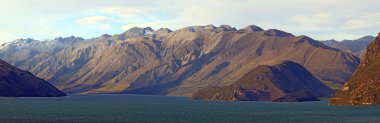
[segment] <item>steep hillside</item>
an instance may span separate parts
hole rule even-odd
[[[303,67],[299,64],[290,61],[286,61],[279,64],[273,66],[263,65],[257,67],[250,71],[241,78],[236,82],[230,86],[218,87],[207,87],[196,92],[192,97],[194,99],[219,100],[246,101],[283,101],[288,102],[311,101],[315,101],[320,100],[316,97],[327,97],[334,91],[322,83]]]
[[[337,92],[334,98],[330,99],[329,105],[379,105],[380,103],[380,46],[380,32],[375,40],[367,47],[367,51],[354,74],[347,82],[341,90]]]
[[[21,70],[15,67],[10,65],[4,61],[0,60],[0,97],[46,97],[61,96],[65,96],[66,94],[60,91],[50,84],[44,80],[37,77],[26,71]]]

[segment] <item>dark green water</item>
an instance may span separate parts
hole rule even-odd
[[[124,95],[70,95],[66,97],[50,98],[0,98],[0,123],[15,122],[20,123],[25,122],[29,123],[34,122],[87,122],[91,123],[96,122],[121,122],[142,123],[146,122],[159,123],[169,123],[173,122],[186,123],[200,123],[204,122],[223,123],[266,122],[287,123],[300,122],[304,123],[313,122],[326,122],[335,123],[358,122],[367,122],[380,123],[380,106],[364,107],[328,107],[326,101],[298,103],[283,103],[261,102],[239,102],[217,101],[195,101],[188,98],[180,97],[156,96]]]

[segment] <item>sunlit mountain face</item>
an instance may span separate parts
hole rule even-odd
[[[118,35],[103,35],[97,38],[89,39],[70,37],[57,40],[34,43],[29,43],[27,47],[17,41],[6,44],[7,48],[3,49],[2,59],[15,65],[49,81],[62,90],[68,93],[111,93],[156,94],[190,96],[198,90],[208,86],[224,86],[232,84],[252,69],[260,65],[273,65],[288,60],[301,64],[317,78],[331,88],[339,88],[351,75],[360,61],[352,54],[325,45],[306,36],[295,36],[290,33],[275,29],[265,30],[257,26],[251,25],[239,30],[227,25],[216,27],[212,25],[205,26],[192,26],[172,31],[168,29],[160,29],[156,31],[150,28],[132,28]],[[40,44],[44,44],[47,42],[54,44],[67,44],[65,45],[51,45],[52,51],[46,48],[38,49]]]

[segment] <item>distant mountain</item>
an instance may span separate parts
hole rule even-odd
[[[10,65],[4,61],[0,60],[0,97],[46,97],[61,96],[65,96],[66,94],[60,91],[50,84],[44,80],[37,77],[36,77],[29,72],[21,70],[15,67]]]
[[[219,87],[207,87],[196,92],[192,97],[194,99],[219,100],[246,101],[284,101],[288,102],[311,101],[315,101],[320,100],[316,97],[326,97],[333,93],[333,90],[328,87],[316,78],[302,66],[300,64],[289,61],[286,61],[279,64],[273,66],[263,65],[257,67],[250,71],[238,80],[233,84],[229,86]]]
[[[6,61],[11,64],[21,67],[25,67],[26,61],[35,57],[39,57],[41,55],[46,55],[51,56],[65,48],[70,47],[75,47],[75,46],[80,44],[81,43],[86,42],[83,38],[71,36],[71,37],[62,38],[60,37],[50,41],[40,41],[32,39],[19,39],[6,43],[0,45],[0,59],[2,59]],[[38,63],[33,63],[36,64]]]
[[[350,80],[347,81],[342,89],[336,93],[335,97],[330,99],[329,105],[380,105],[380,48],[380,33],[375,39],[367,48],[367,52],[364,56],[357,69],[353,75]]]
[[[128,38],[135,37],[143,36],[147,35],[152,34],[154,30],[153,29],[149,27],[145,28],[139,28],[136,27],[132,28],[125,32],[120,35],[119,34],[119,39],[122,40],[124,40]]]
[[[12,57],[22,50],[18,50],[12,53],[3,53],[4,59],[47,80],[66,92],[71,93],[121,93],[181,95],[190,96],[199,89],[212,85],[224,86],[232,84],[252,69],[260,65],[270,65],[277,64],[285,60],[293,61],[302,65],[316,77],[329,86],[336,88],[341,87],[345,81],[349,79],[359,62],[358,58],[351,54],[331,48],[306,36],[295,36],[286,32],[274,29],[265,30],[257,26],[252,25],[242,29],[236,29],[226,25],[216,27],[212,25],[192,26],[173,31],[164,28],[155,31],[150,28],[133,28],[121,34],[115,35],[103,35],[88,42],[70,47],[66,47],[55,53],[43,53],[27,59],[20,63]]]
[[[348,40],[338,41],[331,39],[333,40],[320,41],[323,43],[331,47],[339,49],[339,50],[355,54],[357,57],[361,58],[362,56],[365,52],[366,47],[370,44],[369,43],[375,39],[375,37],[371,36],[366,36],[361,38],[353,40]]]

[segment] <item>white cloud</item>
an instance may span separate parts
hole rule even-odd
[[[0,23],[1,41],[9,41],[19,37],[44,38],[54,38],[57,36],[71,35],[80,36],[87,38],[95,37],[101,34],[107,33],[112,34],[120,33],[124,30],[136,26],[145,27],[149,26],[156,29],[166,27],[174,30],[180,28],[188,26],[212,24],[216,25],[227,24],[238,28],[242,28],[253,23],[266,29],[275,28],[290,32],[296,35],[307,35],[316,39],[325,38],[338,38],[339,41],[343,36],[376,34],[379,30],[380,24],[380,1],[372,0],[294,0],[279,1],[277,0],[190,0],[142,0],[138,1],[134,0],[108,0],[110,1],[99,0],[0,0]]]
[[[314,13],[316,14],[308,15],[297,15],[291,18],[293,19],[293,20],[302,25],[309,26],[330,26],[334,23],[334,19],[333,18],[330,14],[326,13]]]
[[[172,30],[174,27],[174,29],[183,28],[180,26],[182,26],[180,22],[178,21],[172,20],[174,21],[159,21],[143,23],[136,23],[123,25],[121,29],[126,30],[127,30],[134,27],[139,27],[141,28],[150,27],[154,29],[167,28],[168,28],[167,25],[171,25]]]
[[[173,11],[175,8],[166,9],[150,7],[134,7],[126,8],[115,6],[111,7],[109,7],[103,8],[99,10],[100,13],[105,14],[116,17],[119,19],[114,19],[114,23],[116,20],[117,22],[126,23],[121,26],[122,31],[123,30],[127,30],[134,27],[152,27],[153,29],[166,28],[170,28],[174,29],[181,28],[184,24],[183,19],[181,19],[176,16],[172,16],[168,18],[163,18],[162,16],[170,15]]]
[[[361,15],[357,17],[354,17],[348,20],[343,27],[345,29],[358,29],[372,27],[379,27],[380,25],[380,13],[368,13]]]
[[[111,20],[107,17],[103,16],[95,16],[91,17],[86,17],[78,20],[77,22],[82,23],[89,24],[100,23],[104,23],[109,21]]]
[[[132,15],[141,14],[146,13],[150,11],[150,9],[146,8],[127,8],[116,6],[112,7],[110,7],[102,8],[102,9],[98,11],[102,13],[115,14],[121,16],[130,17]]]

